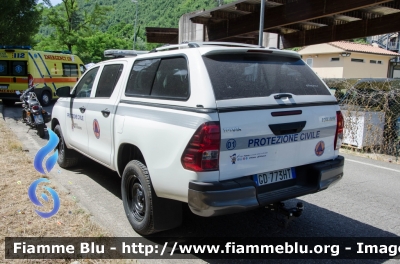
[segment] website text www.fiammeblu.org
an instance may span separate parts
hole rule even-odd
[[[331,256],[339,256],[340,252],[340,245],[316,245],[312,246],[299,244],[298,242],[290,243],[286,242],[282,245],[245,245],[237,244],[234,242],[227,242],[225,246],[215,245],[181,245],[175,241],[172,251],[168,254],[173,255],[174,253],[183,254],[200,254],[204,253],[213,254],[328,254]],[[400,253],[400,245],[367,245],[362,242],[358,242],[356,248],[356,254],[366,254],[370,253],[377,254],[387,254],[387,256],[395,256]],[[143,254],[148,255],[153,253],[158,254],[159,252],[158,247],[149,247],[146,251],[146,245],[122,245],[122,253],[126,253]],[[160,255],[164,255],[167,244],[166,242]],[[352,247],[344,247],[343,250],[352,250]]]
[[[400,238],[286,238],[251,238],[227,240],[222,238],[207,239],[195,238],[186,239],[162,238],[59,238],[6,238],[6,258],[10,259],[33,258],[47,258],[51,259],[66,258],[105,258],[109,259],[120,258],[136,258],[141,259],[150,258],[157,259],[170,258],[190,258],[194,257],[207,258],[295,258],[336,258],[340,259],[367,258],[383,259],[392,258],[400,254]]]

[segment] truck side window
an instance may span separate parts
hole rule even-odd
[[[131,71],[127,85],[125,93],[126,96],[149,96],[153,82],[160,60],[161,59],[151,59],[149,60],[140,60],[135,62]]]
[[[123,64],[115,64],[113,65],[108,65],[104,66],[103,70],[100,77],[99,83],[98,83],[96,92],[95,97],[110,97],[112,93],[113,92],[122,72],[123,68]]]
[[[189,93],[189,89],[188,72],[187,63],[186,59],[182,57],[176,58],[167,58],[162,60],[158,69],[151,93],[151,97],[164,97],[171,98],[184,99],[188,98]]]
[[[96,76],[98,71],[99,67],[95,67],[97,68],[90,69],[80,80],[75,89],[75,98],[83,98],[90,97],[91,90]]]
[[[74,64],[62,63],[63,71],[63,76],[70,77],[78,77],[78,68],[76,64]]]

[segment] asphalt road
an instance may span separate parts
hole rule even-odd
[[[280,227],[274,213],[264,209],[252,211],[246,213],[210,218],[202,218],[191,213],[189,209],[184,210],[184,218],[182,227],[161,233],[157,236],[170,237],[319,237],[391,237],[400,235],[399,205],[400,199],[400,166],[393,164],[344,154],[346,159],[344,177],[338,184],[325,191],[288,201],[287,204],[294,206],[298,201],[303,201],[305,209],[303,215],[294,221],[285,229]],[[52,177],[75,196],[81,205],[88,209],[98,223],[112,232],[115,236],[124,237],[135,237],[140,236],[134,232],[125,216],[121,198],[120,186],[121,182],[119,176],[114,172],[88,159],[77,168],[70,170],[64,170],[56,166],[51,173]],[[39,148],[46,144],[46,139],[40,139],[35,130],[31,130],[20,121],[20,104],[13,107],[3,107],[3,117],[9,126],[23,143],[25,147],[33,157]],[[382,263],[381,259],[371,263]],[[51,105],[47,110],[51,112]]]

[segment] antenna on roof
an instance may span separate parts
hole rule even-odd
[[[125,50],[111,49],[109,50],[105,50],[104,53],[104,57],[117,58],[130,57],[134,57],[139,55],[148,53],[148,51],[143,51],[129,50]]]

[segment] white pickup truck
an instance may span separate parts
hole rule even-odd
[[[251,45],[212,42],[208,43],[191,43],[162,47],[134,57],[124,57],[124,51],[114,51],[118,58],[99,63],[85,73],[71,91],[69,86],[57,89],[57,95],[61,97],[54,106],[51,127],[60,138],[58,163],[63,169],[77,164],[82,154],[115,171],[122,177],[122,198],[127,217],[136,232],[146,235],[178,226],[182,220],[182,204],[187,204],[193,213],[206,217],[241,212],[278,203],[285,200],[324,190],[343,177],[344,158],[338,155],[343,135],[343,118],[336,100],[325,85],[301,59],[298,53]]]

